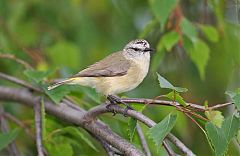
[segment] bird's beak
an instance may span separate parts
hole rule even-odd
[[[151,52],[155,51],[155,49],[151,48],[146,48],[145,47],[144,52]]]

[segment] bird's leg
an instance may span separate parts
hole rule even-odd
[[[114,104],[120,104],[121,103],[125,105],[126,107],[124,111],[124,116],[126,116],[128,108],[129,109],[134,110],[130,105],[122,101],[121,98],[117,97],[119,96],[112,95],[108,95],[107,98],[110,102],[111,104],[109,105]]]

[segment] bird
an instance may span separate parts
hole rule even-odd
[[[47,90],[51,90],[55,88],[64,84],[88,86],[89,87],[95,88],[97,92],[107,97],[111,104],[118,103],[123,103],[128,108],[133,109],[129,105],[121,101],[121,99],[115,95],[129,91],[135,88],[143,81],[147,74],[149,70],[150,58],[150,53],[155,50],[150,47],[149,43],[143,39],[135,39],[126,44],[121,51],[115,52],[101,60],[93,64],[82,70],[76,74],[64,80],[49,86]]]

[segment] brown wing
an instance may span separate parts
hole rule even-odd
[[[122,76],[126,74],[130,66],[130,64],[129,60],[126,60],[124,56],[123,56],[121,52],[116,52],[99,61],[85,69],[81,71],[72,77],[109,77],[118,76]]]

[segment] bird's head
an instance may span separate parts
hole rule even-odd
[[[132,53],[144,53],[154,51],[154,49],[150,48],[150,47],[149,43],[145,40],[141,39],[137,39],[132,41],[131,41],[125,46],[123,50],[126,51],[128,51]]]

